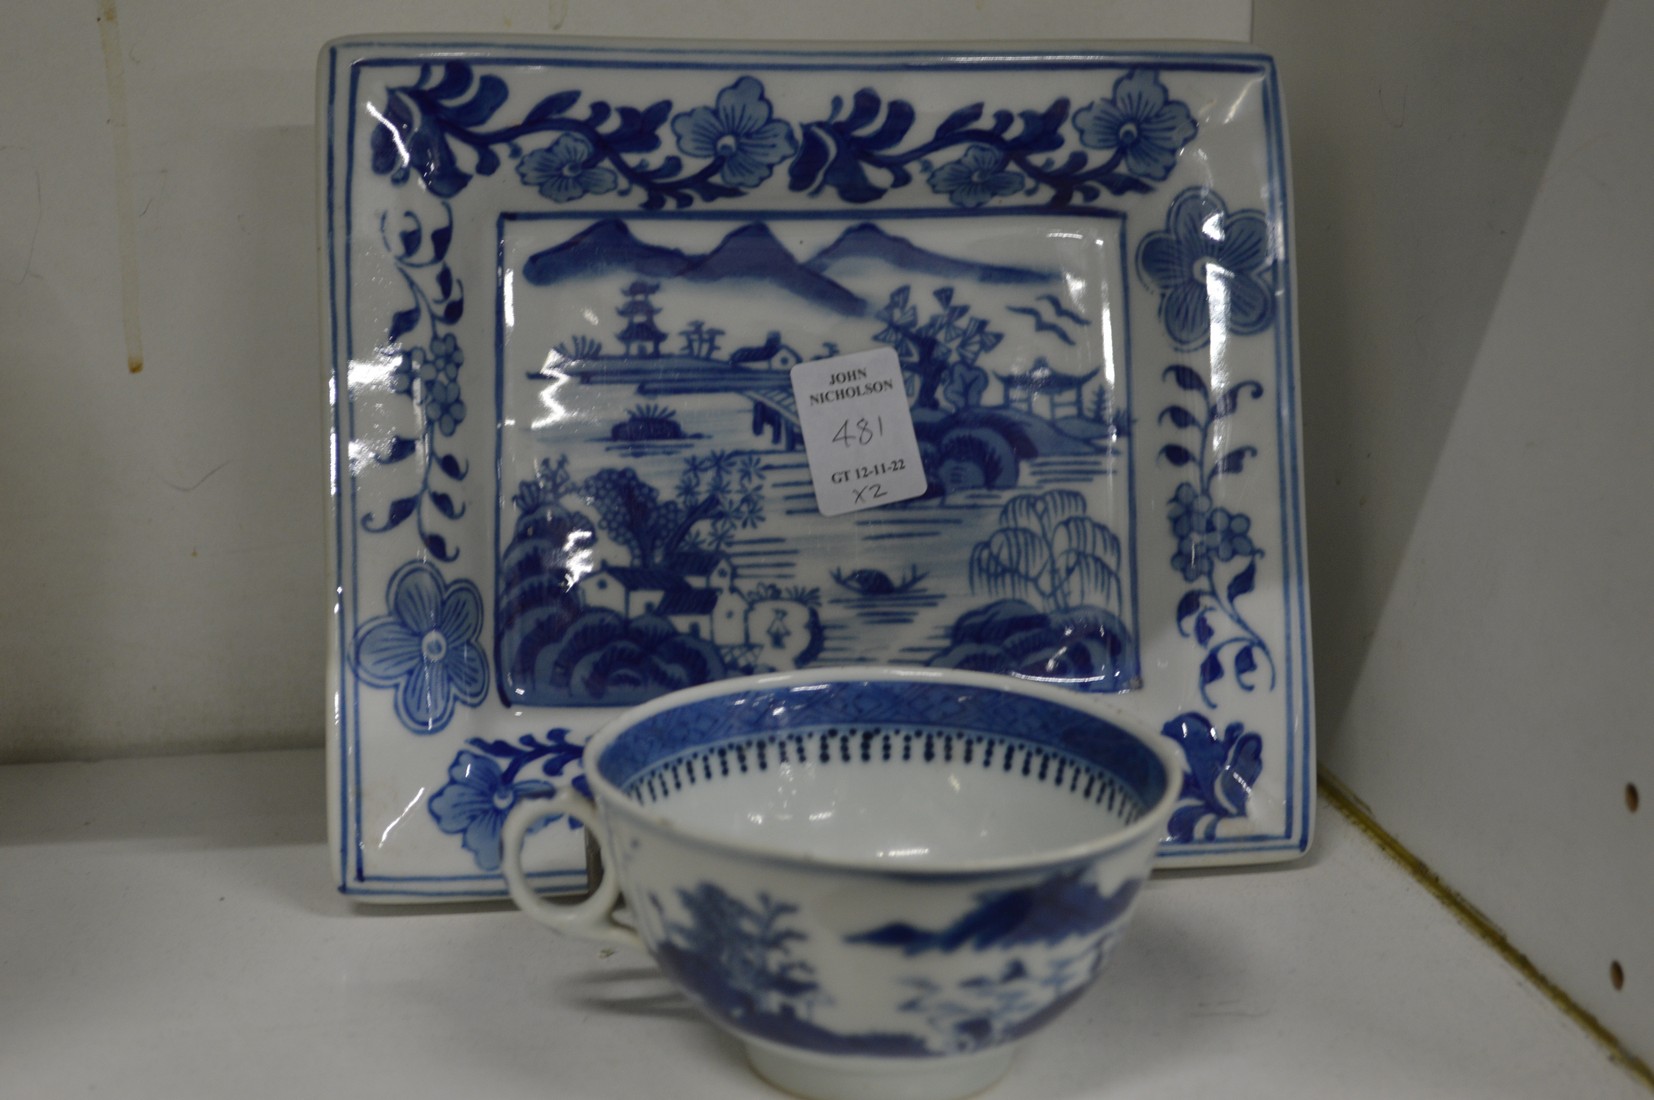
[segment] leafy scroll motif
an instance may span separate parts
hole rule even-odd
[[[1201,713],[1190,711],[1166,722],[1161,733],[1181,745],[1188,768],[1184,775],[1179,800],[1168,825],[1168,838],[1181,843],[1213,839],[1224,819],[1245,818],[1252,789],[1263,770],[1263,739],[1259,733],[1247,730],[1242,722],[1229,722],[1221,732]]]
[[[1070,99],[1060,96],[1042,110],[996,110],[989,119],[985,103],[968,104],[952,112],[919,144],[900,149],[918,117],[912,105],[903,99],[884,101],[874,88],[857,90],[848,105],[835,95],[826,118],[804,124],[799,152],[789,167],[789,188],[815,196],[830,187],[844,202],[871,203],[913,182],[915,165],[933,190],[961,207],[978,207],[998,197],[1049,192],[1047,203],[1061,207],[1076,200],[1095,201],[1105,192],[1115,195],[1151,191],[1152,184],[1166,179],[1182,149],[1196,136],[1197,126],[1185,103],[1171,99],[1156,72],[1135,68],[1115,80],[1111,94],[1071,113]],[[1069,139],[1064,124],[1072,125],[1082,147],[1057,158]],[[933,162],[932,157],[958,150],[952,160]],[[1095,160],[1088,149],[1105,155]]]
[[[502,856],[501,833],[505,817],[521,798],[551,796],[562,786],[590,797],[589,784],[578,766],[584,747],[569,743],[569,729],[553,728],[542,737],[524,733],[516,742],[471,737],[448,768],[449,781],[432,795],[427,807],[441,832],[457,836],[482,871],[499,872]],[[578,821],[554,814],[532,828],[535,832],[561,817],[570,829],[580,829]],[[522,772],[535,764],[544,779],[523,779]]]
[[[451,329],[464,314],[464,287],[446,260],[452,238],[453,218],[451,204],[442,202],[443,223],[427,231],[425,223],[414,211],[404,211],[394,222],[388,212],[380,217],[381,238],[408,292],[410,305],[391,316],[380,353],[394,363],[389,376],[392,392],[413,402],[421,423],[417,438],[396,434],[371,457],[379,465],[395,465],[417,457],[423,467],[417,491],[391,501],[383,510],[362,516],[363,529],[378,534],[400,527],[411,518],[424,551],[437,561],[453,562],[460,553],[431,524],[431,512],[456,521],[466,509],[454,491],[468,473],[468,465],[443,446],[467,416],[459,376],[465,354]],[[411,341],[422,329],[428,338],[423,344]]]
[[[490,126],[509,96],[509,87],[499,75],[477,75],[467,62],[422,66],[414,82],[389,88],[371,138],[373,170],[398,186],[417,176],[429,192],[442,198],[454,198],[477,176],[491,176],[502,166],[501,147],[513,159],[521,182],[559,204],[599,193],[641,194],[645,210],[737,196],[769,175],[769,167],[793,153],[791,125],[773,118],[760,81],[746,75],[718,95],[716,106],[673,115],[671,100],[661,99],[640,108],[591,100],[577,113],[583,94],[579,89],[559,90],[538,100],[516,123]],[[687,168],[682,156],[648,157],[663,147],[661,132],[670,119],[681,153],[707,163]],[[545,146],[527,147],[541,134],[552,138]]]
[[[1168,504],[1167,514],[1177,545],[1170,564],[1191,584],[1176,604],[1176,622],[1180,635],[1194,639],[1206,653],[1199,667],[1199,692],[1208,706],[1215,706],[1210,688],[1228,674],[1243,691],[1253,691],[1266,673],[1269,691],[1276,685],[1275,663],[1267,643],[1241,612],[1240,601],[1257,587],[1257,562],[1265,552],[1253,542],[1250,516],[1214,504],[1214,488],[1219,480],[1242,474],[1259,452],[1254,446],[1219,443],[1229,435],[1218,431],[1220,423],[1235,415],[1243,399],[1260,399],[1265,391],[1260,383],[1246,379],[1219,389],[1209,389],[1201,375],[1187,366],[1174,364],[1162,372],[1197,408],[1185,403],[1171,403],[1160,412],[1159,422],[1181,433],[1198,433],[1198,442],[1192,448],[1179,441],[1163,444],[1158,456],[1170,464],[1191,470],[1193,477],[1179,484]]]
[[[1171,97],[1155,70],[1134,68],[1116,79],[1109,93],[1076,110],[1065,96],[1039,109],[995,109],[980,101],[952,111],[916,144],[907,144],[919,115],[911,103],[867,87],[831,100],[826,116],[796,128],[776,115],[760,79],[743,74],[718,92],[713,103],[675,112],[671,99],[636,107],[584,99],[581,89],[562,89],[540,99],[512,123],[496,124],[511,89],[499,74],[479,75],[464,61],[422,66],[414,81],[387,89],[371,138],[372,170],[399,186],[416,176],[433,196],[452,199],[477,176],[492,176],[511,157],[523,183],[557,204],[593,195],[639,195],[646,210],[746,196],[785,164],[789,189],[815,196],[830,188],[845,203],[869,204],[923,176],[932,191],[965,208],[1017,194],[1042,195],[1051,206],[1146,191],[1165,180],[1199,129],[1187,105]],[[669,129],[677,151],[656,157]]]

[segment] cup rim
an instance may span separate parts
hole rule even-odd
[[[1101,697],[1014,676],[958,670],[884,665],[850,665],[793,670],[724,679],[668,693],[632,708],[605,723],[588,740],[583,751],[583,770],[601,815],[618,814],[699,846],[748,859],[803,868],[872,874],[894,878],[944,878],[1041,869],[1094,859],[1138,845],[1147,833],[1163,834],[1181,789],[1183,762],[1177,748],[1145,731],[1147,722]],[[1165,770],[1165,781],[1161,796],[1135,823],[1080,843],[1017,855],[911,863],[876,858],[794,853],[688,826],[639,804],[601,774],[597,764],[602,752],[628,729],[671,709],[745,691],[782,689],[804,684],[860,681],[891,683],[907,682],[955,685],[1030,696],[1107,721],[1149,750]]]

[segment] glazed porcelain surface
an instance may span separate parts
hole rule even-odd
[[[996,675],[866,666],[735,679],[667,695],[602,730],[585,750],[585,777],[597,804],[572,791],[515,804],[505,825],[505,867],[515,898],[531,914],[564,932],[643,947],[705,1014],[743,1040],[758,1072],[793,1091],[812,1097],[950,1097],[980,1091],[1007,1069],[1013,1045],[1051,1020],[1087,990],[1117,947],[1179,792],[1183,758],[1157,728],[1111,706],[1111,700]],[[568,816],[597,825],[606,875],[594,897],[575,906],[544,902],[523,877],[519,848],[531,827]],[[621,897],[628,917],[619,924],[610,916]]]
[[[330,44],[320,62],[322,209],[331,459],[330,800],[335,871],[342,890],[376,900],[500,895],[500,822],[518,799],[581,784],[581,745],[606,719],[668,691],[749,674],[862,662],[1004,673],[1104,696],[1151,723],[1184,753],[1184,778],[1159,854],[1168,865],[1257,862],[1295,857],[1308,845],[1314,778],[1285,130],[1273,62],[1252,50],[1083,46],[858,48],[364,38]],[[853,417],[806,449],[791,367],[879,348],[895,354],[924,482],[916,498],[826,517],[812,491],[812,462],[876,485],[882,419]],[[525,859],[544,890],[584,887],[583,842],[572,826],[551,826],[531,837]]]

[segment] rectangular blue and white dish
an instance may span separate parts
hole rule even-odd
[[[329,378],[331,645],[328,681],[331,851],[340,888],[365,900],[410,901],[501,896],[500,822],[518,798],[581,783],[580,745],[620,709],[680,687],[761,671],[871,663],[998,671],[1098,693],[1154,721],[1184,752],[1183,793],[1158,857],[1163,867],[1255,863],[1294,858],[1309,844],[1315,781],[1286,140],[1274,63],[1248,48],[730,46],[596,41],[364,38],[330,43],[320,61],[324,352]],[[833,445],[847,464],[882,425],[847,421],[833,443],[805,446],[789,371],[797,363],[876,349],[895,352],[925,478],[919,497],[830,517],[817,508],[810,471]],[[584,888],[583,838],[560,821],[529,838],[524,863],[547,890]]]

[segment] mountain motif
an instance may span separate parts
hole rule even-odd
[[[534,254],[524,265],[524,277],[535,286],[548,286],[562,281],[580,279],[617,272],[629,272],[652,278],[663,278],[681,275],[695,260],[680,250],[646,244],[635,237],[622,219],[610,218],[593,224],[561,244]]]
[[[1049,272],[969,261],[930,252],[866,222],[854,224],[805,263],[800,263],[763,222],[750,222],[731,231],[709,252],[698,255],[646,243],[635,236],[623,219],[612,218],[598,221],[562,243],[533,254],[524,265],[524,276],[531,285],[543,286],[615,273],[630,273],[653,279],[680,277],[692,282],[755,281],[774,287],[844,316],[859,317],[869,313],[869,303],[829,276],[830,269],[844,267],[863,272],[874,268],[996,284],[1042,283],[1054,278]]]
[[[757,279],[824,306],[846,316],[863,316],[868,310],[867,303],[838,283],[801,265],[764,223],[754,222],[729,233],[712,252],[693,262],[683,274],[692,282],[714,282],[729,279]]]
[[[863,933],[846,936],[846,942],[900,948],[908,956],[933,951],[951,953],[967,947],[974,951],[1037,944],[1053,946],[1071,937],[1097,933],[1124,917],[1143,882],[1139,879],[1126,880],[1113,894],[1103,894],[1095,885],[1084,880],[1085,866],[1059,872],[1034,885],[979,894],[974,908],[942,929],[925,929],[897,921]]]
[[[832,243],[822,249],[802,265],[808,270],[825,275],[837,267],[879,265],[904,271],[953,279],[969,279],[988,284],[1034,284],[1052,281],[1056,276],[1051,272],[1001,265],[984,264],[949,257],[920,248],[904,238],[890,234],[868,221],[849,227]]]

